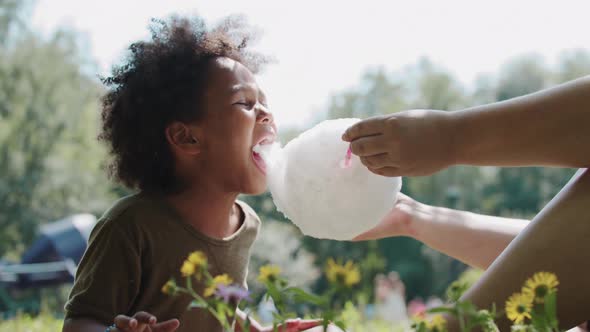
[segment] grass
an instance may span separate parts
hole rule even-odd
[[[63,318],[56,318],[52,315],[47,313],[43,313],[34,317],[24,314],[20,314],[13,318],[5,320],[0,320],[0,332],[57,332],[62,330],[63,322]]]

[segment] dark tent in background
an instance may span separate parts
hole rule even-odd
[[[70,259],[77,265],[81,258],[85,250],[90,233],[96,223],[96,219],[93,215],[87,214],[77,214],[61,220],[40,226],[40,236],[26,252],[22,256],[21,264],[52,262]]]
[[[86,248],[89,235],[97,220],[92,214],[77,214],[58,221],[40,226],[39,236],[32,245],[23,255],[20,264],[0,265],[0,287],[9,288],[32,288],[56,285],[73,281],[75,270]]]

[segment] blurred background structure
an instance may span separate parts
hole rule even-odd
[[[210,20],[235,12],[242,12],[263,29],[261,48],[278,59],[260,78],[279,121],[283,144],[303,130],[324,119],[351,117],[363,118],[415,108],[428,108],[452,111],[479,104],[509,99],[590,74],[590,41],[586,16],[590,5],[585,1],[542,4],[532,1],[515,2],[503,1],[475,5],[470,1],[394,3],[387,5],[372,1],[351,5],[334,3],[321,8],[303,3],[289,15],[274,2],[206,2],[199,9],[190,1],[109,1],[91,2],[56,0],[0,0],[0,317],[13,317],[19,309],[35,314],[42,310],[59,319],[75,267],[93,223],[114,200],[130,192],[108,180],[103,169],[107,152],[96,140],[102,89],[98,77],[120,58],[126,44],[145,35],[148,18],[175,12],[186,14],[196,10]],[[253,252],[252,270],[265,263],[278,264],[293,283],[320,292],[327,284],[320,272],[329,257],[357,260],[363,277],[355,295],[367,303],[364,314],[378,316],[381,305],[394,306],[401,293],[409,313],[437,302],[449,284],[460,277],[476,280],[478,272],[409,238],[394,238],[362,243],[337,242],[304,238],[275,208],[269,195],[243,198],[258,212],[265,224]],[[504,216],[531,217],[557,193],[575,171],[571,169],[470,167],[457,166],[429,177],[405,178],[403,192],[424,203]]]

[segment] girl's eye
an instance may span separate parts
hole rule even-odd
[[[253,105],[249,102],[245,101],[242,101],[234,103],[234,105],[239,105],[244,106],[249,108]]]

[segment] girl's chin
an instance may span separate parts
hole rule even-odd
[[[243,192],[243,194],[252,195],[259,195],[265,193],[267,190],[267,184],[266,177],[262,177],[259,175],[252,178],[249,185],[244,189],[247,189]]]

